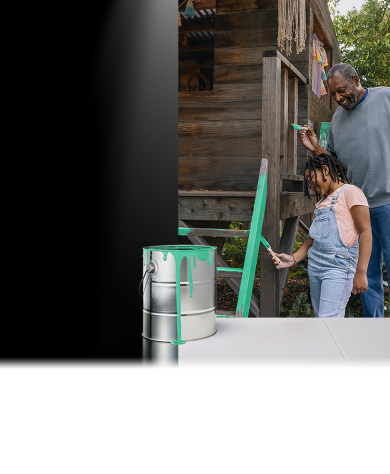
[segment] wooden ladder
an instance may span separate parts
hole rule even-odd
[[[258,182],[251,223],[250,230],[213,229],[207,228],[200,229],[191,227],[187,222],[179,220],[179,236],[187,236],[194,245],[209,245],[203,237],[235,237],[248,238],[247,249],[243,268],[230,268],[218,254],[217,257],[217,276],[223,277],[238,295],[238,300],[236,310],[235,317],[248,317],[250,309],[256,317],[259,317],[259,303],[252,293],[260,243],[261,241],[266,247],[270,244],[263,238],[261,234],[264,216],[266,200],[267,182],[268,159],[262,158]]]

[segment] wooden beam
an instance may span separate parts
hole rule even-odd
[[[206,0],[202,3],[197,3],[193,2],[193,6],[194,10],[216,9],[216,1],[218,0]],[[182,4],[179,9],[180,12],[184,12],[187,3]],[[178,5],[180,5],[181,4],[183,0],[179,1]]]
[[[212,20],[203,22],[199,22],[187,23],[179,27],[179,33],[199,32],[208,31],[214,31],[215,29],[215,23],[213,18]]]
[[[285,220],[284,226],[279,249],[279,253],[291,254],[294,247],[297,230],[298,230],[299,216],[296,216]],[[289,268],[285,268],[280,270],[280,284],[279,288],[280,294],[279,299],[280,297],[279,313],[280,315],[280,309],[282,305],[283,299],[289,271]]]
[[[310,198],[302,192],[283,192],[280,196],[280,220],[291,218],[289,217],[301,216],[309,213],[314,211],[316,200],[315,195]]]
[[[297,132],[291,125],[291,123],[297,123],[298,119],[298,79],[294,77],[289,79],[289,86],[288,99],[289,103],[288,108],[288,120],[289,124],[288,135],[288,149],[287,172],[290,174],[297,174]]]
[[[284,67],[281,72],[281,118],[280,157],[280,169],[282,173],[286,173],[288,170],[287,166],[288,154],[288,131],[289,127],[288,116],[288,70]]]
[[[201,42],[186,46],[179,44],[179,51],[180,53],[184,53],[202,51],[213,51],[214,49],[214,41],[204,41],[206,42]]]
[[[217,277],[221,277],[225,279],[227,278],[231,278],[233,273],[234,272],[229,272],[229,270],[217,270]],[[234,276],[236,280],[237,279],[242,279],[242,273],[240,272],[236,272]]]
[[[307,84],[307,79],[278,51],[276,50],[266,50],[268,51],[263,51],[263,58],[268,57],[278,57],[282,63],[282,67],[286,67],[287,68],[289,72],[289,76],[293,76],[297,78],[301,84]]]
[[[225,277],[224,280],[237,295],[239,294],[240,284],[240,279],[242,275],[241,274],[234,278]],[[259,317],[259,303],[257,298],[252,294],[251,299],[250,307],[250,311],[254,314],[255,317]],[[208,245],[207,241],[203,237],[197,236],[187,236],[193,245]],[[216,259],[217,267],[225,267],[229,268],[225,261],[216,253]],[[179,227],[184,227],[191,228],[190,224],[182,220],[178,220]]]
[[[309,236],[309,227],[307,227],[305,223],[300,219],[299,220],[299,225],[308,236]]]
[[[252,220],[253,207],[255,196],[255,192],[229,192],[207,191],[188,191],[180,190],[178,198],[179,215],[179,219],[186,220],[213,220],[246,222]],[[302,192],[284,192],[280,194],[280,219],[287,219],[291,217],[304,215],[314,211],[315,204],[316,200],[315,196],[310,199]],[[266,203],[269,204],[269,196]],[[268,239],[264,232],[264,238]]]
[[[267,202],[264,219],[263,234],[275,251],[279,250],[280,230],[280,140],[281,104],[281,60],[277,55],[265,56],[263,52],[263,82],[262,105],[262,115],[265,119],[262,123],[262,157],[268,158],[267,195]],[[260,298],[260,317],[279,317],[279,274],[263,246],[261,252],[261,275]]]
[[[297,181],[303,181],[305,180],[303,175],[296,175],[284,173],[280,173],[282,174],[280,176],[282,180]]]
[[[181,33],[179,33],[179,44],[185,46],[187,46],[188,42],[188,40],[187,36]]]
[[[236,238],[249,238],[249,230],[222,229],[203,228],[185,228],[179,229],[179,235],[184,236],[192,236],[213,237]]]

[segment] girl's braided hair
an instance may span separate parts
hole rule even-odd
[[[316,170],[320,170],[324,180],[326,183],[327,179],[325,177],[323,169],[324,165],[328,166],[329,170],[329,174],[333,181],[338,182],[343,182],[348,183],[347,175],[347,171],[346,169],[337,158],[332,155],[326,153],[322,153],[310,158],[306,163],[305,167],[305,171],[309,169],[309,173],[314,172]]]

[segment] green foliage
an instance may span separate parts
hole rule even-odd
[[[282,307],[281,310],[282,315],[288,317],[314,317],[314,312],[310,304],[307,300],[307,295],[303,292],[296,297],[296,301],[294,303],[293,301],[288,304],[287,307]]]
[[[345,313],[345,317],[353,318],[361,314],[362,308],[360,296],[360,294],[355,295],[352,293],[347,304]]]
[[[362,310],[362,306],[361,301],[360,294],[355,295],[352,293],[347,304],[346,308],[345,317],[360,317]],[[387,275],[387,270],[384,264],[382,269],[383,273],[384,287],[384,313],[385,317],[389,317],[389,291]]]
[[[247,248],[248,238],[226,238],[222,255],[223,260],[227,262],[232,261],[239,267],[242,268],[244,264],[246,252]],[[232,222],[229,228],[232,229],[240,229],[243,225],[243,223],[237,222]],[[260,246],[256,268],[257,273],[260,269]]]
[[[328,0],[329,9],[333,18],[333,23],[340,48],[341,56],[341,62],[350,64],[354,67],[362,83],[363,87],[390,86],[390,27],[389,23],[390,17],[390,0],[366,0],[362,5],[359,12],[355,7],[344,15],[340,15],[336,8],[340,0]]]

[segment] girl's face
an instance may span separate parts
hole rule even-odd
[[[329,193],[329,189],[332,181],[329,175],[329,170],[325,164],[323,167],[323,171],[326,178],[325,182],[320,169],[312,170],[305,169],[305,177],[308,188],[313,190],[317,195],[323,196]]]

